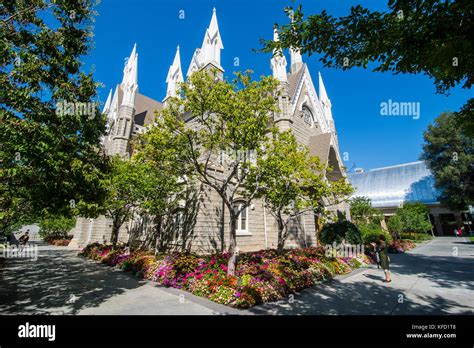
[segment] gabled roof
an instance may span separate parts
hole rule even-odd
[[[160,110],[163,108],[162,103],[159,102],[142,94],[137,93],[135,99],[135,114],[134,123],[137,125],[144,126],[152,123],[154,119],[154,110]],[[118,92],[118,96],[119,104],[120,106],[123,96],[123,92],[121,87],[119,85]]]
[[[349,180],[356,190],[353,196],[365,196],[371,198],[373,207],[395,207],[404,202],[414,202],[418,201],[425,204],[438,204],[438,198],[439,194],[434,185],[434,179],[431,172],[422,161],[381,168],[373,169],[366,172],[349,174]]]
[[[135,124],[143,126],[150,124],[154,121],[155,115],[155,111],[163,109],[162,103],[159,102],[139,93],[137,93],[135,101]]]
[[[297,89],[298,85],[300,81],[304,71],[304,64],[297,72],[293,73],[294,74],[290,73],[287,74],[287,78],[289,86],[289,94],[290,98],[294,99]]]
[[[328,161],[330,148],[331,144],[331,133],[324,133],[319,135],[311,136],[308,145],[309,151],[311,156],[316,156],[320,159],[321,163],[325,163]]]

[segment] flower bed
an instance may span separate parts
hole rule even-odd
[[[68,236],[67,238],[53,238],[55,237],[49,238],[44,238],[44,241],[52,245],[57,246],[68,246],[72,238],[72,236]]]
[[[131,252],[124,246],[119,246],[112,252],[112,246],[96,243],[86,246],[79,255],[96,260],[113,267],[119,267],[123,270],[166,286],[186,290],[198,296],[205,297],[215,302],[239,308],[246,308],[259,304],[279,300],[290,294],[311,286],[321,281],[327,280],[339,274],[345,274],[370,262],[368,258],[364,255],[358,258],[327,257],[323,248],[312,247],[301,249],[286,250],[282,255],[277,255],[276,250],[265,250],[241,254],[239,258],[234,276],[227,276],[227,264],[229,257],[228,253],[200,256],[192,254],[178,253],[157,257],[148,252],[139,250]]]
[[[406,240],[393,240],[389,245],[387,250],[391,253],[403,253],[408,250],[413,249],[416,245],[414,242]]]

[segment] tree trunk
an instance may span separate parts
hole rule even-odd
[[[162,220],[163,220],[161,215],[157,215],[155,219],[156,224],[155,229],[154,247],[154,251],[155,255],[157,255],[161,252],[162,242]]]
[[[316,212],[314,212],[315,230],[316,247],[320,245],[319,237],[320,231],[320,218],[318,213]]]
[[[283,253],[283,250],[286,238],[284,238],[284,226],[282,222],[283,221],[278,221],[278,235],[277,250],[277,254],[280,255]]]
[[[227,274],[230,275],[234,275],[235,273],[236,266],[237,260],[237,252],[236,247],[237,249],[236,236],[236,230],[237,218],[233,212],[231,212],[230,217],[230,236],[229,247],[228,251],[230,255],[228,262],[228,269]]]
[[[225,249],[225,203],[224,199],[222,199],[221,212],[221,224],[220,228],[221,228],[220,234],[221,242],[220,249],[221,253],[223,253]]]
[[[114,221],[113,223],[111,237],[112,248],[115,249],[118,241],[119,230],[121,226],[117,221]]]

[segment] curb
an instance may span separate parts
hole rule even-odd
[[[404,252],[406,253],[410,253],[415,250],[417,250],[417,249],[427,245],[435,241],[436,239],[436,237],[435,237],[430,240],[425,241],[418,243],[414,243],[417,245],[414,248],[407,251]]]
[[[121,273],[128,276],[135,281],[140,282],[144,285],[148,285],[152,286],[176,296],[184,295],[185,299],[191,302],[202,306],[217,312],[215,315],[253,315],[253,313],[249,312],[245,309],[239,309],[213,302],[205,298],[197,296],[189,292],[174,288],[162,286],[157,283],[147,279],[142,279],[135,276],[116,267],[112,267],[103,264],[98,261],[76,255],[77,258],[82,259],[86,262],[100,266],[110,271],[120,272]]]

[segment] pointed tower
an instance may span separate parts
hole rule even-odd
[[[213,12],[210,24],[205,34],[200,52],[202,65],[205,69],[208,65],[212,65],[213,67],[223,71],[220,62],[220,51],[224,48],[220,34],[217,19],[216,13],[216,9],[213,7]]]
[[[331,112],[332,106],[330,100],[328,97],[323,81],[320,71],[319,73],[319,98],[328,126],[329,125],[331,132],[335,132],[335,126],[332,115],[332,110]]]
[[[199,60],[200,54],[200,50],[201,49],[197,48],[194,53],[191,59],[191,60],[186,76],[188,77],[193,73],[201,68],[202,65],[200,61]]]
[[[134,107],[134,101],[138,87],[137,82],[137,71],[138,55],[136,52],[136,45],[135,43],[131,54],[125,65],[123,79],[121,85],[123,93],[123,96],[121,105],[125,105],[130,107]]]
[[[128,157],[129,153],[129,141],[132,134],[133,125],[133,121],[135,114],[135,98],[138,90],[137,77],[138,55],[136,52],[136,45],[135,43],[131,54],[125,65],[123,79],[118,89],[122,92],[122,97],[120,105],[118,109],[118,113],[114,128],[113,126],[112,142],[109,154],[113,156],[117,154],[121,156]]]
[[[291,63],[290,70],[292,74],[298,71],[303,65],[302,57],[300,53],[299,49],[295,48],[290,48],[290,59]]]
[[[103,109],[102,113],[107,114],[109,113],[111,105],[112,99],[112,89],[110,89],[108,96]]]
[[[273,77],[277,79],[281,82],[287,82],[287,70],[286,72],[287,63],[286,58],[281,50],[274,49],[273,54],[271,61],[271,68],[273,73]],[[274,39],[273,37],[274,42],[279,42],[277,27],[276,25],[274,28]]]
[[[280,80],[280,84],[278,88],[279,92],[278,99],[278,107],[280,111],[274,115],[274,121],[275,123],[281,131],[286,131],[291,127],[292,121],[289,111],[290,107],[289,106],[290,101],[289,92],[289,86],[286,69],[287,65],[286,58],[281,50],[274,49],[270,63],[274,79]],[[275,42],[279,41],[277,26],[275,24],[273,38]]]
[[[164,105],[169,98],[177,95],[177,91],[180,83],[184,82],[183,76],[181,68],[180,55],[179,46],[177,46],[177,50],[175,55],[174,60],[169,70],[166,81],[167,85],[167,92],[166,96],[163,101]]]
[[[206,31],[201,48],[196,50],[191,61],[187,74],[188,77],[194,72],[202,68],[210,70],[211,69],[218,69],[218,78],[222,79],[224,70],[221,65],[220,58],[220,51],[224,48],[220,34],[217,20],[216,9],[214,8],[210,24]]]

